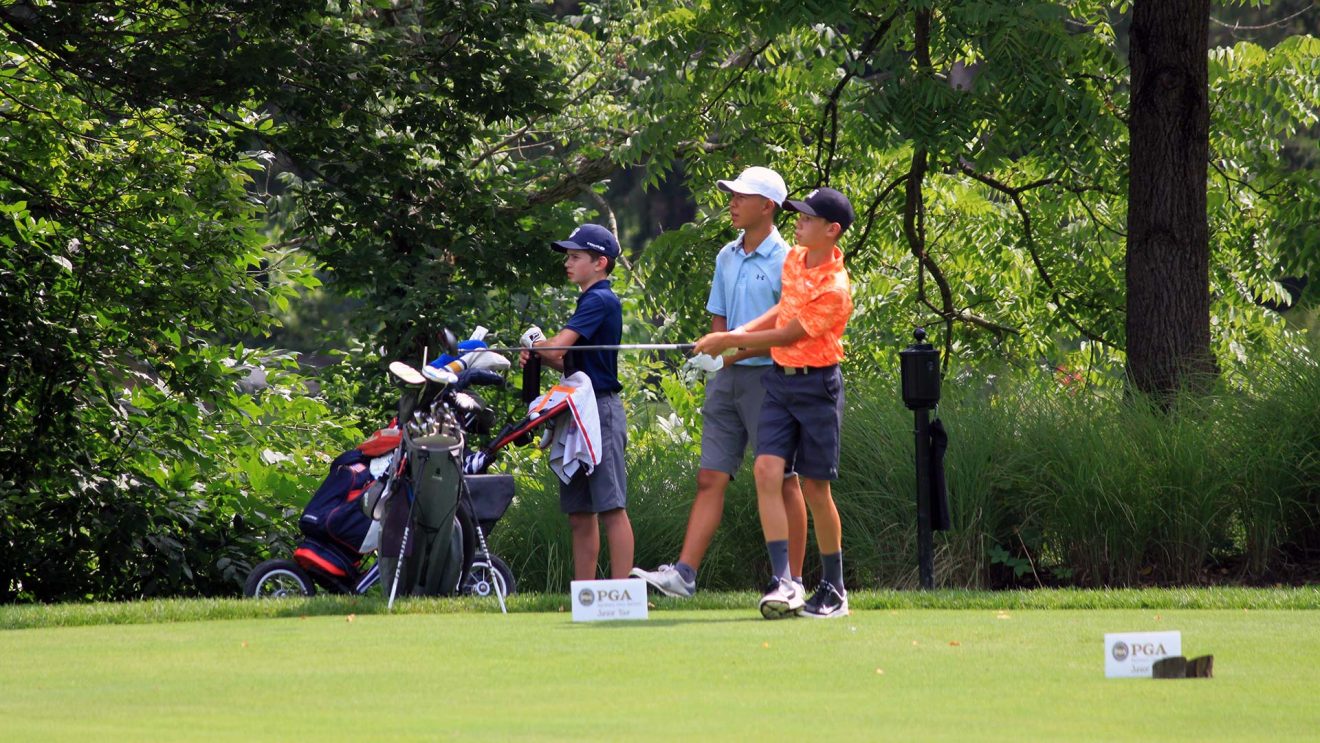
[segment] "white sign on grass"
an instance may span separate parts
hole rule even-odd
[[[648,618],[646,583],[641,579],[621,579],[613,580],[575,581],[571,582],[572,616],[574,622],[625,620],[643,620]]]
[[[1181,655],[1181,634],[1177,631],[1160,632],[1114,633],[1105,633],[1105,675],[1109,678],[1151,678],[1153,663],[1161,658]]]

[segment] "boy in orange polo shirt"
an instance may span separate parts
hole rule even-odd
[[[795,234],[797,242],[784,261],[780,302],[759,318],[731,331],[706,335],[698,341],[693,352],[717,355],[730,348],[770,348],[774,365],[765,375],[766,394],[760,417],[755,473],[760,517],[774,575],[758,605],[767,620],[796,615],[818,618],[845,617],[849,612],[843,578],[840,522],[829,484],[837,478],[844,396],[839,364],[844,355],[841,339],[853,307],[849,280],[837,241],[856,216],[848,199],[835,189],[819,188],[800,201],[786,200],[783,208],[798,212]],[[812,597],[806,601],[788,572],[788,524],[782,488],[786,462],[794,460],[821,552],[823,578]]]

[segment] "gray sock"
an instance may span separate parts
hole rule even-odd
[[[675,570],[679,573],[683,580],[691,583],[695,583],[696,574],[696,570],[682,561],[680,561],[675,564]]]
[[[845,592],[843,581],[843,566],[842,551],[834,553],[821,555],[823,576],[823,580],[831,584],[842,596]]]
[[[775,540],[766,542],[774,577],[785,578],[789,576],[788,540]]]

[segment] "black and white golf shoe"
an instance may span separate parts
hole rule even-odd
[[[767,587],[759,603],[759,608],[763,617],[767,619],[778,619],[795,616],[804,605],[803,592],[793,580],[784,578],[773,578]]]
[[[822,581],[811,598],[806,601],[800,613],[801,616],[820,619],[841,617],[850,614],[846,594],[841,594],[829,581]]]

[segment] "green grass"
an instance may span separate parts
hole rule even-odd
[[[986,591],[942,590],[934,591],[850,590],[850,605],[862,611],[926,609],[959,610],[1052,610],[1177,609],[1320,610],[1320,586],[1263,588],[1231,588],[1126,589],[1106,590],[1064,589],[1017,591]],[[313,598],[264,601],[237,599],[163,599],[136,602],[0,606],[0,630],[85,626],[277,618],[387,614],[386,605],[376,592],[364,597],[317,596]],[[404,615],[498,613],[500,609],[493,599],[458,598],[419,599],[400,599],[392,613]],[[757,596],[749,592],[702,592],[688,601],[651,596],[651,606],[662,614],[675,609],[699,610],[736,609],[754,605]],[[519,594],[508,598],[510,613],[555,613],[569,611],[568,594]]]
[[[706,599],[742,602],[737,609],[694,610],[661,604],[647,622],[581,625],[559,612],[523,612],[504,617],[455,602],[410,602],[406,610],[465,609],[448,613],[371,614],[23,629],[0,633],[0,714],[7,740],[173,740],[182,739],[343,740],[451,738],[577,740],[758,739],[801,735],[826,739],[1015,740],[1183,740],[1304,739],[1319,729],[1320,625],[1309,612],[1269,609],[1003,609],[1034,594],[961,595],[968,606],[999,598],[999,608],[917,609],[902,605],[911,598],[956,604],[957,595],[880,593],[865,596],[867,608],[839,621],[762,621],[745,595],[727,594]],[[1108,680],[1103,677],[1102,639],[1106,631],[1181,630],[1186,654],[1215,654],[1215,678],[1208,680]],[[1252,592],[1253,601],[1314,604],[1314,592]],[[288,609],[368,607],[321,601]],[[1148,602],[1153,594],[1121,591],[1123,601]],[[1168,591],[1169,603],[1208,597]],[[151,603],[199,611],[200,603]],[[1062,591],[1063,601],[1100,599]],[[524,597],[528,603],[553,602],[562,597]],[[268,604],[228,602],[268,610]]]

